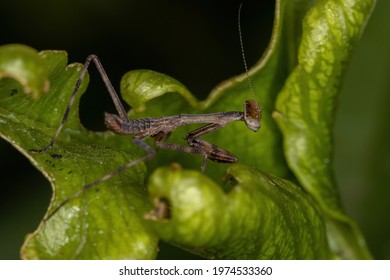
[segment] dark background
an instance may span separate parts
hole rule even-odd
[[[214,86],[224,79],[243,72],[243,67],[237,29],[237,12],[240,1],[109,0],[65,0],[61,1],[45,0],[10,0],[0,4],[0,44],[22,43],[39,50],[50,49],[67,50],[70,62],[83,62],[89,54],[94,53],[100,57],[114,85],[118,87],[121,76],[130,69],[152,69],[175,77],[201,98],[205,97]],[[387,19],[390,8],[390,1],[380,0],[364,35],[355,53],[342,91],[335,129],[335,169],[346,211],[358,222],[375,257],[390,259],[390,225],[388,216],[390,209],[390,150],[389,146],[390,130],[387,121],[390,101],[388,76],[390,63],[390,24]],[[21,155],[6,142],[0,139],[0,259],[16,259],[25,234],[34,230],[45,211],[50,199],[51,192],[49,184],[41,174]],[[267,46],[272,27],[274,8],[274,0],[261,1],[244,1],[242,13],[242,29],[248,64],[253,65]],[[92,69],[92,79],[87,94],[83,97],[80,112],[83,123],[90,129],[103,130],[103,111],[110,111],[111,103],[99,78]],[[180,258],[176,254],[171,258]]]

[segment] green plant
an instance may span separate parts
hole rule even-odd
[[[217,185],[226,169],[225,165],[209,164],[206,178],[198,171],[183,170],[177,166],[163,167],[179,161],[183,167],[198,170],[202,160],[194,161],[193,156],[161,151],[148,165],[149,177],[144,165],[137,166],[87,192],[60,211],[46,223],[41,223],[36,232],[28,236],[22,250],[23,258],[154,258],[157,251],[157,241],[161,239],[208,258],[264,258],[268,259],[353,258],[371,258],[357,225],[343,213],[332,171],[332,127],[338,91],[351,52],[373,8],[375,1],[282,1],[277,1],[273,35],[268,49],[257,65],[250,70],[251,78],[260,103],[264,107],[262,127],[258,135],[248,131],[243,124],[233,124],[221,131],[208,137],[210,141],[228,149],[239,156],[241,164],[229,166],[223,182]],[[50,51],[39,52],[22,45],[7,45],[0,48],[0,129],[0,135],[25,155],[53,184],[54,196],[49,211],[81,187],[140,155],[141,151],[126,137],[88,131],[79,122],[77,108],[79,95],[65,128],[53,149],[43,154],[32,154],[28,149],[45,147],[58,126],[81,67],[77,64],[67,65],[66,52]],[[147,71],[131,71],[124,76],[121,83],[121,92],[124,98],[134,109],[128,114],[132,117],[158,116],[188,112],[210,112],[239,109],[247,95],[247,82],[244,74],[218,85],[204,102],[197,101],[182,84],[164,75]],[[152,212],[153,207],[162,208],[171,207],[169,220]],[[171,141],[180,142],[185,129],[172,134]],[[138,90],[147,88],[148,99]],[[82,84],[82,91],[86,90],[87,80]],[[148,191],[143,186],[146,179]],[[193,108],[188,110],[188,102]]]

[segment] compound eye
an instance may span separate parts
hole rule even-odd
[[[262,116],[261,115],[261,110],[256,100],[246,100],[244,104],[244,120],[248,128],[256,132],[257,131],[259,130],[261,126],[260,121]]]

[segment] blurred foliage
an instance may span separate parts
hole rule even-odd
[[[388,77],[390,66],[390,23],[387,17],[390,11],[390,1],[379,0],[364,33],[362,38],[357,47],[345,78],[344,86],[341,92],[335,125],[335,171],[346,211],[358,222],[366,238],[368,244],[375,258],[380,259],[390,259],[390,226],[387,215],[390,211],[390,179],[389,175],[390,165],[390,150],[388,144],[390,133],[387,117],[389,111],[388,106],[390,99],[390,83]]]

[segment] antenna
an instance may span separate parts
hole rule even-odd
[[[242,38],[241,23],[241,10],[243,3],[241,2],[239,7],[238,14],[238,26],[240,43],[241,51],[245,69],[246,75],[248,82],[250,90],[254,99],[256,100],[255,94],[253,88],[249,73],[247,65],[246,58],[244,50],[243,42]]]

